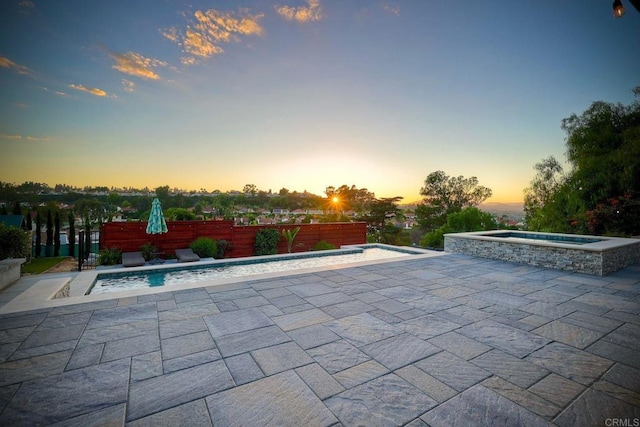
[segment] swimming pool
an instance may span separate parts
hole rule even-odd
[[[368,261],[390,259],[411,255],[424,254],[424,251],[383,245],[364,245],[356,247],[329,251],[301,253],[285,255],[228,260],[220,260],[204,263],[175,266],[164,266],[160,268],[101,273],[97,275],[96,280],[87,293],[92,295],[119,292],[126,290],[160,287],[238,277],[248,277],[261,274],[272,273]]]

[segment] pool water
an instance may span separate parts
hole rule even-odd
[[[395,258],[420,253],[415,252],[385,249],[375,247],[352,253],[337,255],[318,255],[302,258],[279,260],[262,260],[251,263],[222,263],[215,266],[198,267],[192,266],[174,269],[154,270],[149,270],[142,272],[136,272],[112,274],[99,274],[97,279],[89,294],[99,294],[154,287],[167,286],[204,281],[248,276],[260,274],[280,272],[365,261]]]

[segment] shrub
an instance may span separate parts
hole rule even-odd
[[[297,226],[294,230],[288,229],[283,229],[282,232],[283,237],[286,239],[287,243],[287,248],[288,254],[292,252],[293,243],[295,238],[297,234],[300,230],[302,228],[298,227]]]
[[[140,247],[140,250],[145,261],[150,261],[150,260],[155,258],[158,251],[157,247],[153,245],[150,243],[146,243]]]
[[[114,265],[122,263],[122,251],[116,247],[111,248],[107,248],[100,251],[98,259],[98,265]]]
[[[325,250],[329,250],[336,249],[334,245],[328,242],[323,240],[316,243],[313,249],[315,251]]]
[[[425,234],[420,241],[420,246],[427,248],[444,248],[444,234],[451,231],[445,227],[441,227],[431,232]]]
[[[218,247],[217,243],[213,239],[206,237],[199,237],[191,243],[190,247],[199,257],[204,258],[210,258],[215,257],[218,253]]]
[[[227,251],[231,248],[231,243],[225,240],[217,240],[216,242],[218,251],[214,258],[219,259],[223,259]]]
[[[277,229],[269,228],[264,228],[259,230],[256,234],[255,244],[254,246],[256,255],[269,255],[277,253],[277,246],[280,240],[280,234]]]
[[[19,228],[7,226],[0,223],[0,260],[8,258],[30,258],[30,254],[31,250],[29,233],[25,232]]]

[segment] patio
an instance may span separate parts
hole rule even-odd
[[[196,426],[217,425],[320,425],[410,425],[414,426],[523,425],[632,425],[640,421],[640,265],[635,265],[608,276],[600,277],[451,254],[418,260],[408,260],[218,286],[161,293],[0,315],[0,425],[183,425]]]

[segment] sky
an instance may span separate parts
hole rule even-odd
[[[277,192],[283,188],[322,195],[327,186],[354,185],[384,197],[404,196],[404,203],[418,200],[426,176],[439,169],[451,176],[475,177],[494,192],[489,202],[520,202],[534,174],[534,164],[551,155],[564,161],[565,137],[560,121],[573,113],[580,114],[596,100],[627,104],[634,100],[632,89],[640,84],[640,13],[624,0],[627,11],[623,18],[613,19],[610,0],[521,1],[343,0],[251,0],[221,1],[138,0],[82,1],[4,0],[0,3],[0,181],[11,183],[34,182],[88,186],[151,188],[167,185],[188,190],[239,190],[252,183],[260,190]]]

